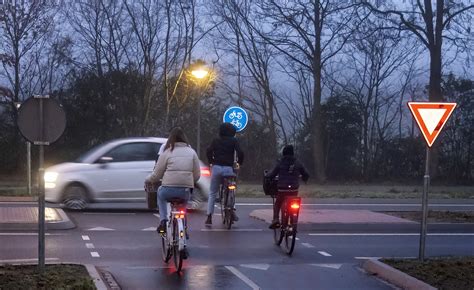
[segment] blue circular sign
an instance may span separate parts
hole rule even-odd
[[[235,106],[231,107],[229,107],[225,112],[223,118],[223,122],[233,124],[236,129],[237,133],[243,130],[247,125],[248,121],[248,116],[246,112],[243,108]]]

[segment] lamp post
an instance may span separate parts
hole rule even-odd
[[[27,158],[27,192],[30,197],[31,195],[31,142],[27,141],[26,140]],[[22,103],[20,102],[15,102],[15,106],[18,111]]]
[[[197,144],[196,149],[198,157],[200,156],[200,143],[201,119],[201,107],[200,103],[201,99],[200,96],[197,102]],[[204,67],[200,67],[191,71],[191,75],[199,81],[204,79],[205,78],[209,75],[209,71]]]

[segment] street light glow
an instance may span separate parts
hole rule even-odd
[[[198,79],[202,79],[206,77],[209,73],[209,71],[203,68],[199,68],[199,69],[193,70],[192,69],[191,74]]]

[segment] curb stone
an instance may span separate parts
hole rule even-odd
[[[364,262],[362,266],[364,270],[369,273],[374,274],[387,281],[403,289],[414,290],[435,290],[438,289],[403,272],[388,265],[378,260],[375,259],[371,259]]]
[[[99,268],[100,273],[103,278],[107,284],[108,285],[107,289],[116,290],[121,290],[121,288],[111,273],[107,271],[102,268]]]
[[[108,289],[101,277],[97,269],[94,265],[88,264],[84,264],[95,285],[97,289],[98,290],[106,290]]]

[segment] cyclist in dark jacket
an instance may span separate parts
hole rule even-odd
[[[214,139],[211,144],[207,149],[207,156],[209,164],[211,167],[211,180],[210,191],[208,200],[207,219],[205,223],[207,225],[212,225],[212,215],[214,211],[214,204],[223,176],[235,176],[234,169],[234,163],[235,161],[240,165],[243,163],[244,155],[241,149],[238,141],[235,137],[236,131],[235,127],[230,123],[223,123],[219,128],[219,138]],[[237,221],[238,219],[234,212],[234,221]],[[235,153],[238,156],[236,161],[235,158]]]
[[[279,216],[281,206],[286,196],[298,196],[299,179],[300,175],[305,183],[309,179],[309,175],[304,167],[294,156],[294,150],[292,145],[288,145],[283,148],[282,154],[283,156],[278,162],[271,172],[269,172],[267,176],[271,178],[278,176],[278,192],[274,207],[273,220],[269,228],[272,229],[280,227]]]

